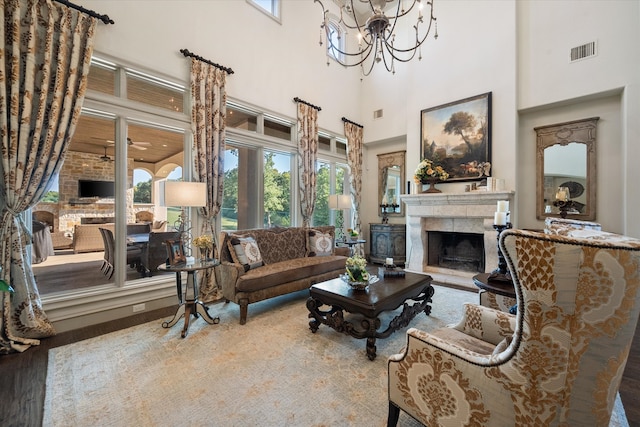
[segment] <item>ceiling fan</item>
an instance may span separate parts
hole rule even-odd
[[[107,146],[105,146],[104,149],[104,155],[99,157],[101,161],[105,162],[109,162],[113,161],[107,154]]]
[[[131,138],[127,137],[127,143],[129,147],[134,148],[140,150],[145,150],[147,149],[146,145],[147,146],[153,145],[149,142],[145,142],[139,141],[134,142]],[[108,142],[112,145],[114,145],[115,141],[110,140],[106,141]]]
[[[152,144],[149,142],[143,142],[139,141],[135,142],[130,138],[127,138],[127,142],[128,146],[139,150],[145,150],[148,148],[144,146],[149,146]]]

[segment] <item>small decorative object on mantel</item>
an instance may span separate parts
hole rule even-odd
[[[438,181],[443,181],[449,178],[449,174],[445,171],[443,167],[435,164],[431,159],[423,159],[416,169],[414,175],[414,180],[418,185],[423,184],[430,184],[430,187],[422,193],[440,193],[441,191],[434,187]]]
[[[211,235],[205,234],[195,238],[193,241],[194,246],[198,247],[200,252],[200,257],[202,261],[206,261],[209,257],[209,253],[213,248],[213,239]]]

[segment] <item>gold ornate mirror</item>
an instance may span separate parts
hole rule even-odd
[[[378,204],[397,205],[396,207],[387,207],[387,216],[404,216],[404,211],[403,206],[398,195],[404,194],[403,190],[405,181],[405,151],[399,151],[397,152],[387,153],[378,155],[378,175],[379,179],[378,190]],[[378,210],[379,216],[383,216],[382,208]]]
[[[572,218],[582,220],[595,220],[596,214],[596,160],[595,153],[597,117],[534,128],[537,135],[537,195],[536,211],[538,219],[544,219],[549,216],[556,217],[561,216],[557,199],[560,187],[568,188],[568,197],[571,203],[569,210],[565,209],[567,218]]]

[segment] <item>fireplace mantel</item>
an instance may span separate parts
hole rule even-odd
[[[407,225],[408,255],[406,267],[407,271],[430,274],[436,282],[444,283],[473,288],[472,276],[476,273],[440,268],[427,265],[428,231],[461,232],[483,234],[485,251],[485,272],[493,271],[497,266],[497,234],[493,226],[495,213],[497,206],[497,201],[508,200],[512,208],[514,191],[489,192],[483,191],[473,191],[461,193],[438,193],[401,195],[400,200],[406,204]]]

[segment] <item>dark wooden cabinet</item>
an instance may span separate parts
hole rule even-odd
[[[384,264],[387,258],[393,258],[395,264],[403,266],[406,261],[406,228],[405,224],[386,224],[370,223],[370,262],[375,263]]]

